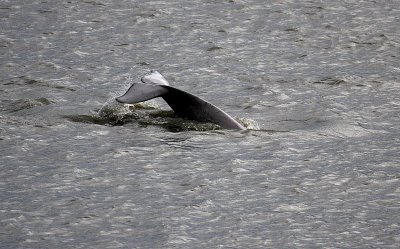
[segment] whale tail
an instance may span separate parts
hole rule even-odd
[[[146,84],[151,84],[162,85],[169,86],[169,83],[158,71],[152,70],[150,74],[146,75],[141,78],[141,81]]]
[[[158,97],[160,97],[168,93],[168,89],[162,86],[169,86],[168,82],[159,72],[155,71],[151,71],[149,75],[144,76],[141,80],[143,83],[134,83],[128,90],[125,94],[121,96],[116,98],[117,101],[121,103],[127,103],[132,104],[152,99]]]
[[[133,104],[149,100],[154,98],[163,96],[164,94],[168,93],[168,89],[167,89],[162,86],[153,85],[149,85],[141,83],[134,83],[128,90],[125,94],[121,96],[116,98],[116,102],[117,101],[121,103]]]
[[[167,80],[157,71],[152,71],[150,74],[145,76],[141,79],[142,83],[134,83],[124,95],[116,98],[117,102],[132,104],[152,99],[158,97],[162,97],[178,116],[203,122],[210,122],[215,123],[224,128],[233,129],[239,129],[243,131],[244,127],[222,110],[210,103],[200,98],[189,93],[170,86]]]

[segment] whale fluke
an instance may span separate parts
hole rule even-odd
[[[134,83],[128,90],[125,94],[115,99],[119,102],[122,103],[131,103],[131,104],[145,101],[158,97],[162,96],[168,93],[170,91],[167,89],[160,85],[151,85],[140,83]]]
[[[244,130],[245,128],[225,112],[212,104],[200,98],[189,93],[170,86],[167,80],[157,71],[152,71],[151,74],[145,76],[141,79],[142,83],[134,83],[127,91],[124,95],[116,98],[117,101],[121,103],[127,103],[132,104],[152,99],[158,97],[162,97],[178,116],[185,118],[202,122],[211,122],[219,125],[223,128]]]
[[[161,74],[157,71],[152,70],[151,73],[142,77],[141,80],[144,83],[149,84],[164,85],[169,86],[169,82],[164,78],[162,74]]]

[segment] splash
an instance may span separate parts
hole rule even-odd
[[[164,110],[159,108],[157,104],[151,102],[147,102],[134,104],[121,104],[111,99],[110,99],[94,115],[85,115],[75,116],[72,121],[81,122],[87,122],[106,125],[117,126],[132,122],[135,122],[142,126],[159,126],[171,132],[194,131],[203,131],[218,130],[222,127],[212,123],[204,123],[180,118],[171,110]]]
[[[247,129],[250,130],[260,130],[259,124],[254,120],[246,118],[235,118],[237,121]]]
[[[125,124],[134,120],[138,120],[149,117],[148,110],[156,110],[157,106],[151,103],[126,104],[120,104],[113,99],[106,102],[100,109],[96,114],[101,118],[108,120],[117,125]]]
[[[213,123],[206,123],[180,118],[171,110],[163,110],[156,104],[152,102],[145,102],[134,104],[122,104],[117,102],[113,99],[109,99],[97,113],[98,119],[97,121],[102,120],[104,124],[111,125],[123,125],[132,122],[136,122],[140,125],[145,126],[159,126],[171,132],[194,131],[204,131],[219,130],[222,128],[218,125]],[[236,120],[249,130],[260,130],[258,123],[252,119],[242,118],[236,118]]]

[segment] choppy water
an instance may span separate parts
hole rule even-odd
[[[291,1],[287,0],[179,1],[39,1],[1,0],[0,9],[0,248],[400,248],[400,242],[400,5],[400,1]],[[204,98],[222,108],[252,129],[243,132],[222,130],[215,126],[177,119],[162,100],[135,106],[117,105],[113,100],[150,69],[158,69],[175,86]]]

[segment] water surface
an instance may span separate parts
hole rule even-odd
[[[400,48],[400,11],[398,1],[243,1],[105,1],[13,1],[0,2],[0,168],[0,248],[400,248],[400,173],[399,169],[400,127]],[[223,130],[212,124],[202,124],[177,118],[162,100],[134,106],[117,105],[113,99],[151,69],[159,70],[174,86],[199,96],[220,107],[250,128],[246,131]]]

